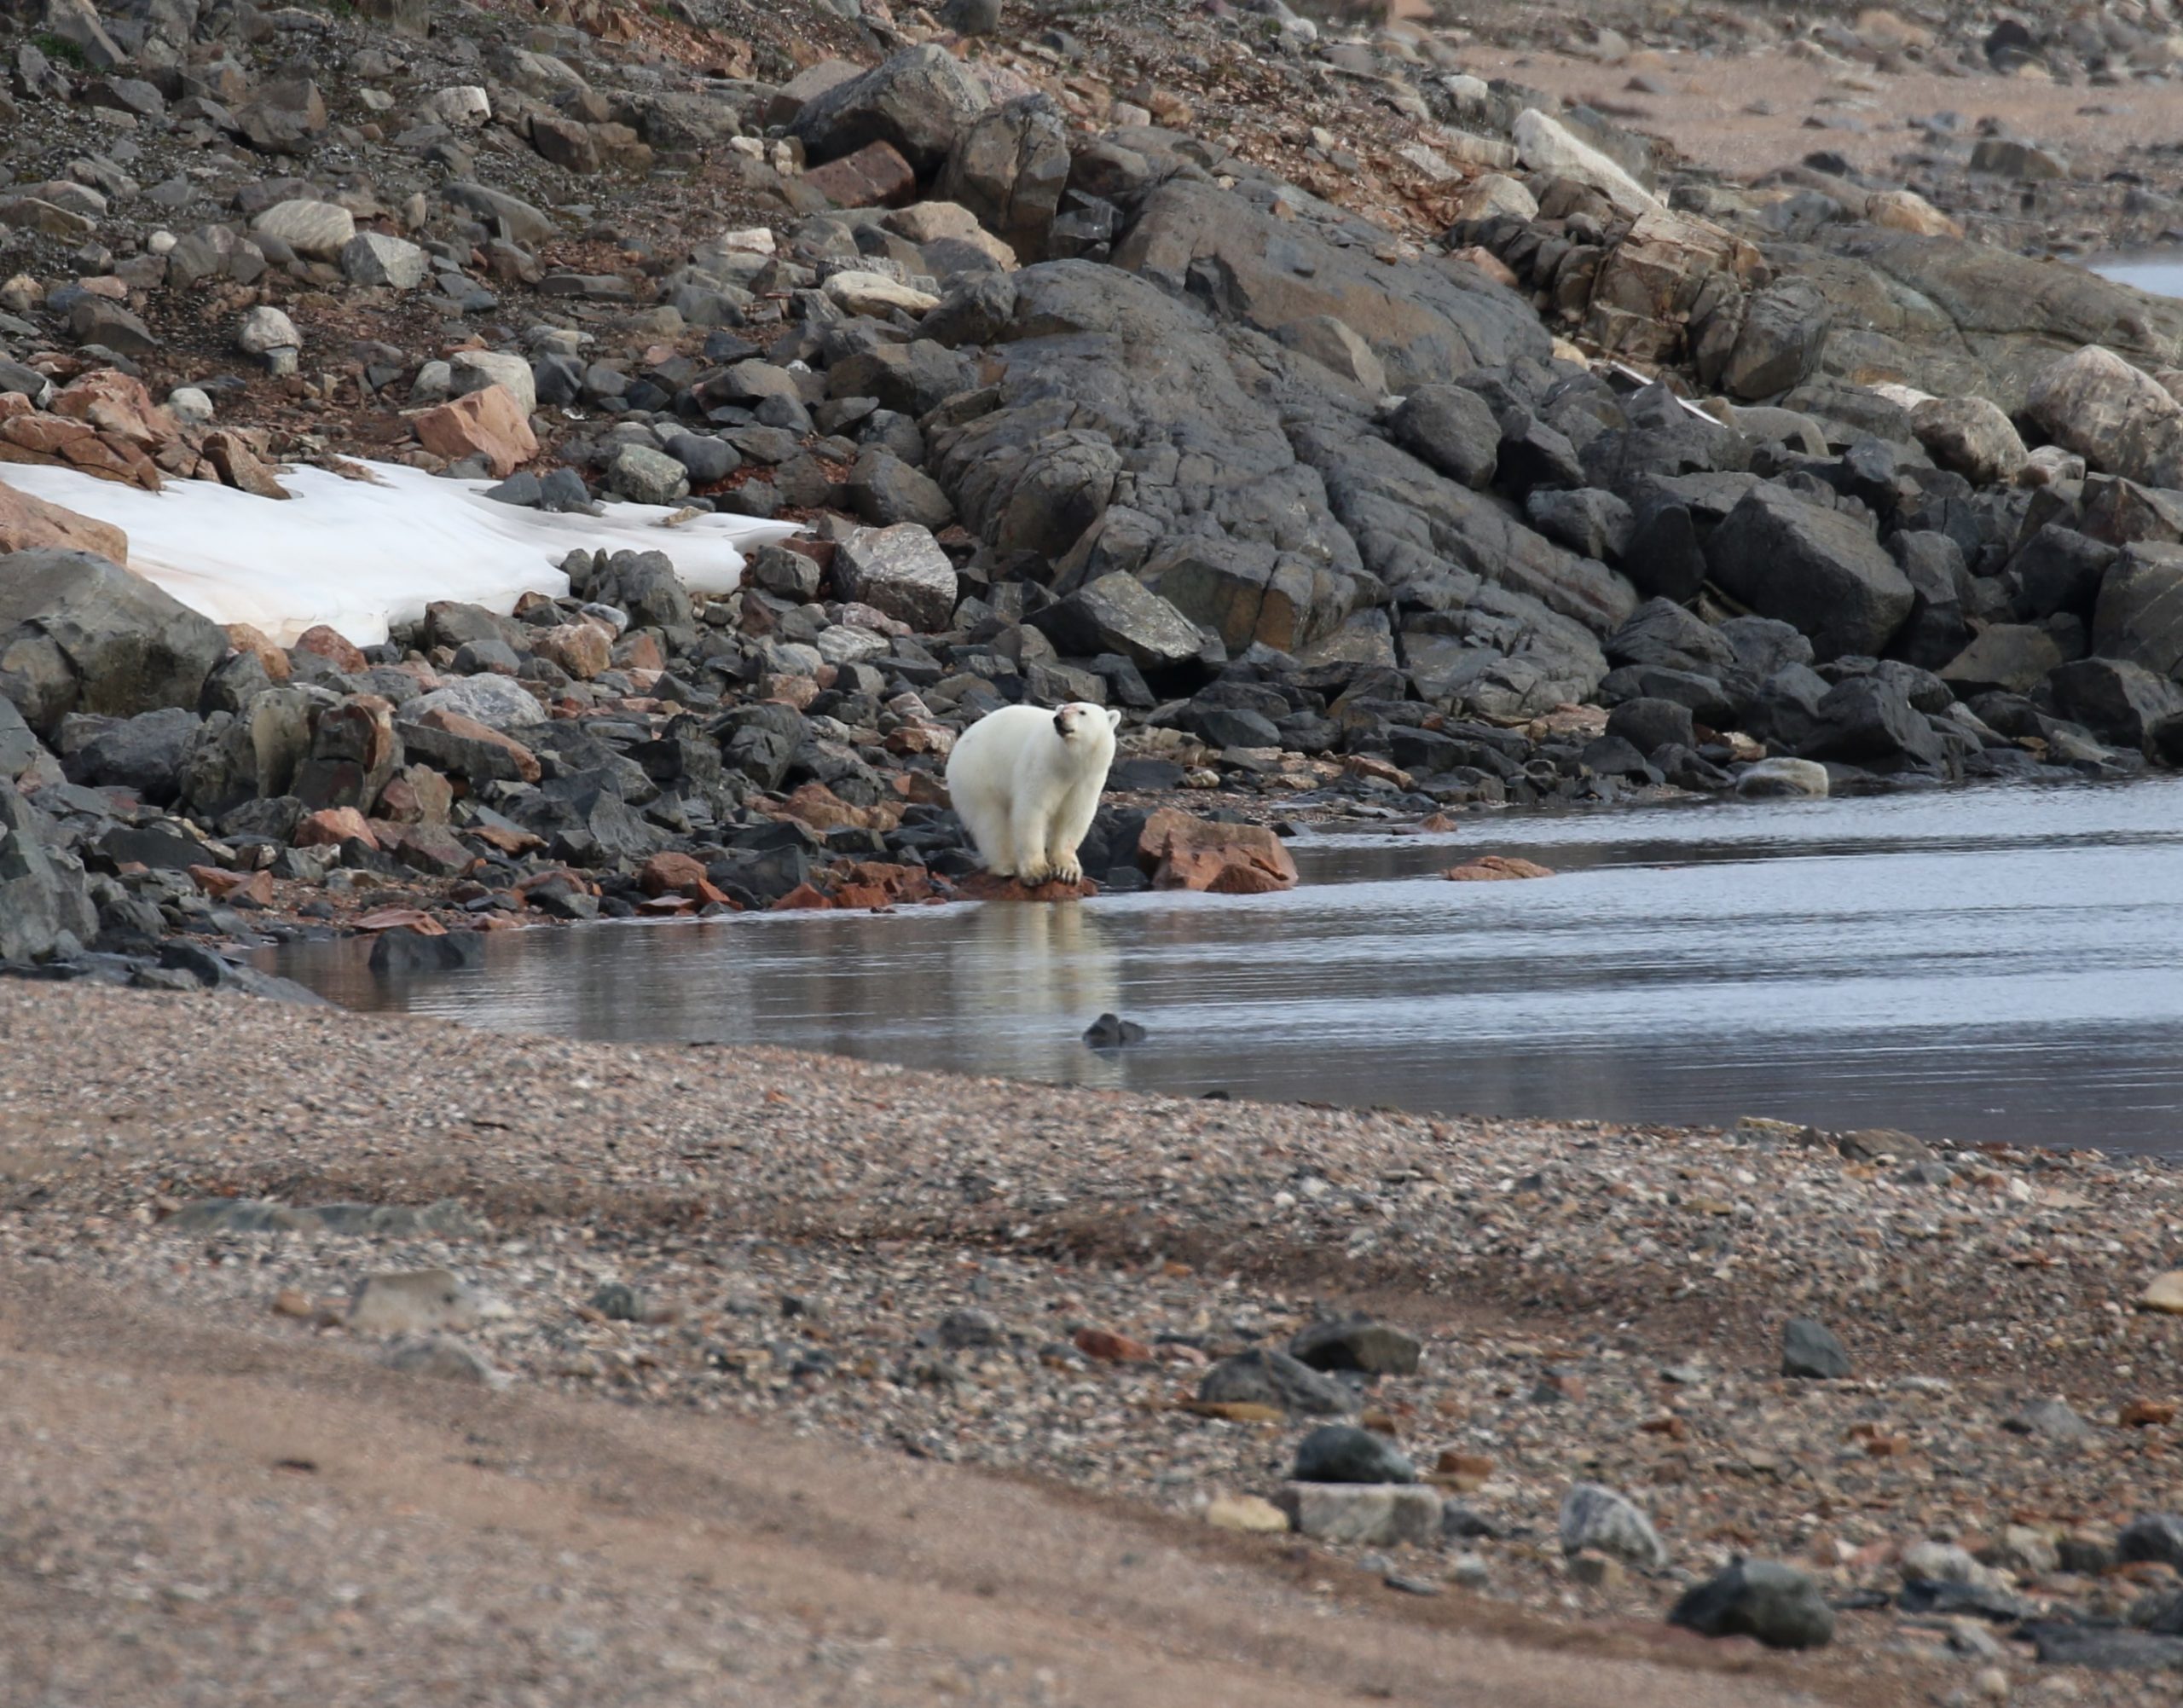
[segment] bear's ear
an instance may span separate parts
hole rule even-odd
[[[1109,708],[1107,711],[1110,729],[1118,731],[1120,721],[1120,709]]]

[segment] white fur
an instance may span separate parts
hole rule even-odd
[[[946,773],[951,800],[989,872],[1034,885],[1055,878],[1074,883],[1083,877],[1076,853],[1093,819],[1115,753],[1120,713],[1086,703],[1072,703],[1052,710],[1024,704],[1001,708],[970,726],[953,747]]]

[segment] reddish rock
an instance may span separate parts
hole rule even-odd
[[[577,680],[590,680],[605,670],[611,663],[611,642],[605,630],[589,622],[581,622],[557,626],[536,634],[530,642],[533,654],[548,661]]]
[[[358,932],[369,933],[396,929],[408,929],[423,935],[445,935],[447,929],[430,915],[416,908],[391,907],[373,911],[356,918],[350,923]]]
[[[293,650],[304,651],[320,657],[344,674],[361,673],[370,667],[362,652],[339,632],[322,623],[307,629],[293,644]]]
[[[503,828],[480,825],[472,827],[471,833],[474,839],[484,842],[499,853],[512,856],[522,854],[543,846],[543,840],[536,834],[513,827]]]
[[[475,744],[498,750],[519,781],[533,784],[539,782],[542,774],[541,763],[531,750],[501,732],[466,716],[436,708],[418,721],[420,727],[442,732],[465,743]],[[502,767],[496,764],[492,773],[497,775]]]
[[[801,884],[773,903],[770,911],[789,911],[826,909],[833,906],[832,899],[808,882]]]
[[[799,710],[808,708],[821,691],[815,678],[808,675],[781,674],[764,675],[758,686],[761,699],[789,705]]]
[[[2166,1425],[2175,1421],[2178,1408],[2173,1402],[2134,1399],[2122,1405],[2118,1413],[2118,1426],[2127,1428],[2140,1428],[2153,1425]]]
[[[504,478],[537,454],[539,445],[516,397],[503,385],[494,384],[416,415],[411,425],[420,443],[436,455],[456,461],[476,455],[484,457],[495,478]]]
[[[1027,886],[1016,878],[1001,878],[981,870],[955,881],[956,893],[964,899],[990,901],[1057,902],[1083,899],[1098,894],[1097,884],[1088,877],[1073,884],[1053,879],[1037,886]]]
[[[458,877],[471,871],[478,861],[443,823],[413,825],[403,829],[391,852],[404,864],[429,875],[445,877]]]
[[[909,162],[890,144],[877,141],[843,158],[808,170],[802,182],[825,196],[837,207],[850,208],[897,205],[915,196],[916,175]]]
[[[634,674],[646,673],[656,675],[667,669],[667,660],[657,636],[648,632],[640,632],[626,638],[613,648],[612,661],[614,666]],[[650,683],[640,683],[641,686],[650,687]]]
[[[246,874],[194,865],[188,869],[193,880],[203,893],[233,904],[266,909],[273,905],[274,895],[270,871],[263,871]]]
[[[380,792],[376,810],[379,817],[396,825],[444,825],[449,821],[453,806],[453,788],[448,779],[427,767],[412,764],[396,774]]]
[[[287,653],[259,629],[247,623],[227,624],[225,630],[230,646],[238,653],[248,653],[256,657],[271,680],[276,683],[290,680],[292,671],[292,662]]]
[[[1462,882],[1521,880],[1554,876],[1553,870],[1530,861],[1497,855],[1486,855],[1446,870],[1442,875],[1448,880]]]
[[[126,565],[129,547],[126,535],[121,529],[0,483],[0,554],[49,547],[90,552],[118,565]]]
[[[686,897],[694,894],[696,887],[705,883],[705,869],[702,862],[687,854],[663,852],[648,858],[639,869],[636,880],[647,896],[657,899],[672,895]]]
[[[1153,1354],[1149,1347],[1128,1337],[1105,1329],[1087,1327],[1079,1329],[1072,1337],[1073,1342],[1086,1357],[1100,1362],[1135,1363],[1152,1362]]]
[[[858,808],[841,800],[822,784],[814,780],[802,785],[785,798],[775,811],[777,816],[791,818],[819,832],[843,827],[889,831],[900,827],[900,808],[885,802],[869,808]]]
[[[338,846],[353,837],[376,849],[379,845],[360,811],[350,806],[321,809],[307,814],[298,825],[292,839],[294,847]]]
[[[59,390],[50,403],[53,414],[84,421],[108,441],[118,440],[148,451],[171,443],[181,437],[181,426],[171,412],[156,403],[142,381],[113,368],[101,368],[84,374]]]
[[[285,501],[291,496],[253,451],[235,433],[217,431],[206,435],[201,450],[224,484],[257,497]]]
[[[1148,818],[1138,841],[1138,864],[1150,873],[1155,889],[1179,889],[1225,894],[1255,894],[1291,889],[1298,881],[1297,869],[1285,846],[1271,831],[1263,826],[1216,824],[1172,808],[1164,808]]]

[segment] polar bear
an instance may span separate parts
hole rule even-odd
[[[1024,704],[1000,708],[970,725],[955,744],[946,771],[952,803],[990,873],[1034,886],[1054,877],[1073,884],[1083,877],[1076,850],[1091,826],[1115,752],[1120,712],[1086,703],[1069,703],[1052,710]]]

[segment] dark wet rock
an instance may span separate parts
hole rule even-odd
[[[91,786],[116,786],[130,790],[151,806],[173,806],[182,795],[185,767],[203,724],[194,711],[169,706],[127,718],[107,721],[72,716],[64,721],[58,735],[69,780]]]
[[[1813,709],[1816,726],[1798,750],[1801,756],[1833,759],[1871,767],[1887,767],[1906,765],[1931,769],[1943,764],[1944,751],[1941,741],[1901,686],[1875,675],[1850,678],[1833,686]]]
[[[1738,503],[1706,543],[1705,557],[1712,577],[1724,590],[1759,614],[1786,621],[1810,637],[1821,660],[1851,654],[1879,655],[1910,614],[1915,594],[1908,579],[1862,521],[1832,508],[1822,508],[1776,487],[1759,487]]]
[[[1723,634],[1671,599],[1653,599],[1642,605],[1605,642],[1606,657],[1615,665],[1649,665],[1714,676],[1738,662],[1737,653]]]
[[[1287,1354],[1273,1349],[1254,1349],[1221,1360],[1210,1368],[1200,1384],[1197,1398],[1204,1403],[1271,1404],[1297,1416],[1344,1416],[1356,1411],[1358,1402],[1349,1388]]]
[[[224,631],[152,584],[90,553],[48,550],[0,556],[0,697],[11,700],[32,729],[49,735],[69,711],[125,717],[162,708],[196,706],[208,675],[229,651]]]
[[[1711,1637],[1748,1635],[1770,1648],[1799,1649],[1826,1646],[1833,1636],[1834,1614],[1815,1578],[1792,1566],[1771,1561],[1739,1560],[1720,1573],[1686,1591],[1668,1615],[1668,1622]]]
[[[1792,1378],[1843,1379],[1850,1374],[1850,1363],[1846,1351],[1833,1334],[1812,1318],[1792,1318],[1784,1329],[1781,1368],[1783,1376]]]
[[[1672,744],[1694,750],[1697,742],[1690,708],[1672,700],[1642,697],[1622,703],[1609,715],[1607,735],[1625,741],[1639,756],[1650,756],[1658,749]]]
[[[51,845],[51,822],[8,781],[0,779],[0,962],[35,962],[56,953],[72,953],[89,944],[98,930],[98,918],[80,866]]]
[[[1097,1050],[1115,1050],[1141,1041],[1148,1034],[1143,1026],[1111,1013],[1103,1013],[1083,1033],[1083,1040],[1088,1047]]]
[[[2094,653],[2140,665],[2158,676],[2174,679],[2183,668],[2183,547],[2152,544],[2127,546],[2101,582],[2093,616],[2091,639]]]
[[[2088,727],[2099,739],[2120,747],[2142,748],[2151,730],[2164,719],[2183,711],[2183,687],[2137,664],[2097,657],[2057,666],[2046,679],[2055,711],[2060,716]]]
[[[1372,1375],[1412,1374],[1417,1369],[1422,1349],[1418,1340],[1404,1329],[1363,1314],[1352,1314],[1344,1317],[1318,1320],[1299,1332],[1293,1339],[1288,1351],[1293,1357],[1315,1369],[1353,1371]]]
[[[1546,536],[1584,558],[1605,561],[1619,560],[1630,546],[1636,530],[1634,513],[1627,503],[1615,495],[1596,487],[1563,490],[1533,489],[1526,499],[1526,514],[1532,525]]]
[[[2016,612],[2026,620],[2041,621],[2060,611],[2089,618],[2094,611],[2102,584],[2118,554],[2116,548],[2058,522],[2044,524],[2009,560],[2006,573],[2017,582]]]
[[[476,931],[456,931],[429,935],[404,927],[378,934],[368,958],[368,969],[375,976],[391,978],[446,972],[483,965],[484,934]]]
[[[1297,1482],[1375,1485],[1413,1483],[1418,1480],[1414,1465],[1387,1438],[1372,1431],[1349,1425],[1329,1424],[1313,1430],[1298,1446],[1292,1477]]]

